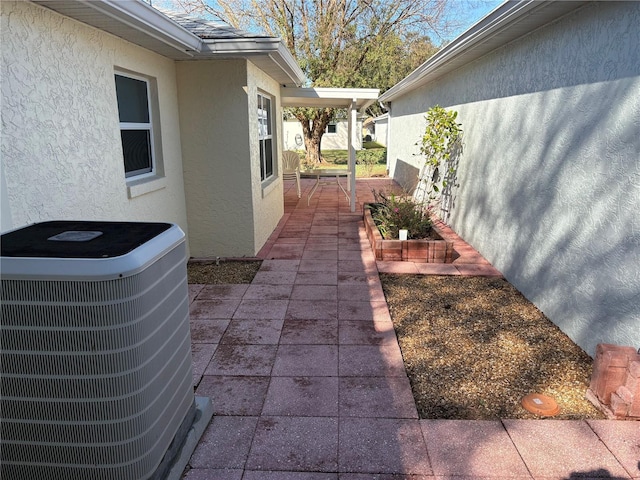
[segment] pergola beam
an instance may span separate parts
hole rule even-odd
[[[363,112],[378,99],[380,89],[332,88],[297,88],[281,87],[281,106],[286,107],[336,108],[348,109],[348,149],[349,157],[348,166],[350,174],[348,189],[350,190],[350,204],[351,212],[355,212],[356,199],[355,178],[356,174],[355,165],[357,113]]]
[[[352,104],[355,99],[355,107],[358,111],[362,112],[376,101],[379,95],[379,89],[336,88],[297,88],[281,87],[281,103],[283,107],[302,107],[325,108],[352,108]]]

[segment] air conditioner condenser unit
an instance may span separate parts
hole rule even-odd
[[[0,441],[1,479],[119,480],[160,478],[165,475],[170,454],[192,425],[197,412],[193,393],[185,239],[179,226],[163,223],[53,221],[39,223],[1,235],[1,288]]]

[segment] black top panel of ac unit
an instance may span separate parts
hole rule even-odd
[[[50,221],[35,224],[3,234],[0,240],[1,257],[51,258],[76,258],[95,259],[119,257],[130,252],[171,228],[172,224],[164,223],[130,222],[74,221]]]

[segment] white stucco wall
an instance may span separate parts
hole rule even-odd
[[[31,3],[1,1],[2,86],[1,90],[2,120],[2,231],[36,222],[57,219],[139,221],[160,221],[177,223],[187,234],[187,221],[184,194],[174,62],[93,28]],[[161,175],[154,181],[135,186],[130,191],[125,179],[114,78],[115,68],[122,68],[154,78],[158,88],[162,157]]]
[[[248,116],[247,77],[246,60],[225,60],[221,61],[194,61],[178,62],[177,75],[179,88],[180,122],[182,129],[184,171],[188,218],[190,226],[191,255],[196,257],[239,256],[253,252],[253,220],[250,176]]]
[[[253,256],[260,250],[284,213],[282,182],[276,174],[271,181],[260,182],[260,174],[257,111],[257,91],[273,96],[274,145],[278,145],[280,111],[278,105],[279,85],[246,60],[180,61],[177,66],[187,209],[190,228],[191,255],[195,257],[226,257]]]
[[[321,150],[346,150],[348,147],[348,120],[340,120],[336,122],[336,133],[325,133],[322,138],[321,143]],[[285,120],[283,123],[283,144],[285,150],[305,150],[305,144],[297,145],[295,139],[297,134],[303,139],[303,133],[302,126],[298,120]],[[355,149],[360,150],[362,147],[362,137],[358,135],[358,143]],[[362,121],[358,120],[356,128],[359,133],[362,129]]]
[[[464,149],[459,169],[459,182],[451,219],[452,227],[504,273],[505,277],[591,355],[600,341],[640,347],[640,52],[640,2],[593,3],[428,85],[395,100],[391,106],[389,158],[391,174],[403,184],[414,180],[416,146],[424,127],[424,113],[435,103],[458,111],[464,134]]]
[[[283,169],[282,164],[282,123],[278,120],[282,118],[282,111],[280,97],[280,87],[277,81],[267,75],[249,61],[248,66],[250,142],[251,152],[251,180],[253,203],[254,240],[255,254],[261,249],[275,229],[284,212],[284,196],[283,183],[280,173]],[[257,92],[270,96],[272,100],[273,129],[274,161],[274,174],[272,178],[262,182],[260,181],[257,104]]]
[[[378,143],[382,145],[386,146],[388,142],[387,140],[388,136],[388,125],[389,119],[388,115],[384,115],[376,118],[375,121],[375,129],[374,140]]]

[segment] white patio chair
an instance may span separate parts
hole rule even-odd
[[[283,151],[283,175],[282,173],[283,180],[288,179],[296,180],[298,198],[302,197],[301,196],[300,177],[300,160],[299,156],[296,152],[292,151]]]

